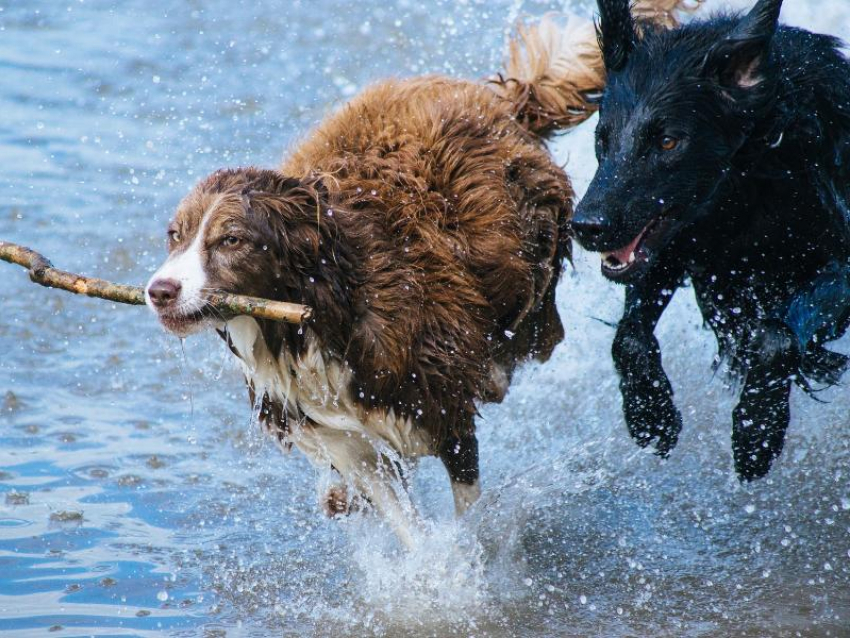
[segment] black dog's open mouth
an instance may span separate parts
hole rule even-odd
[[[602,262],[601,266],[603,275],[612,280],[618,280],[623,279],[646,264],[661,245],[671,220],[665,216],[659,216],[652,220],[637,234],[633,240],[623,247],[613,251],[601,252]]]

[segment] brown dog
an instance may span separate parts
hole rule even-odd
[[[584,121],[595,110],[585,97],[602,89],[604,73],[593,25],[571,22],[563,29],[547,18],[535,26],[522,28],[512,44],[504,75],[487,84],[434,76],[382,82],[368,89],[321,124],[276,171],[251,168],[219,171],[202,181],[181,204],[169,229],[169,257],[147,285],[147,299],[167,329],[181,336],[215,325],[241,363],[261,421],[283,445],[294,444],[319,467],[332,467],[345,483],[330,490],[324,503],[330,514],[347,510],[352,498],[362,496],[387,517],[404,543],[411,545],[410,515],[398,490],[402,459],[437,454],[449,470],[457,513],[462,513],[480,494],[475,418],[477,402],[502,401],[516,365],[531,357],[545,361],[564,334],[555,304],[555,286],[571,244],[565,228],[572,212],[573,192],[565,172],[551,160],[543,138]],[[304,303],[314,308],[314,318],[304,328],[241,317],[218,317],[205,306],[203,293],[211,289]],[[645,10],[669,24],[675,0],[644,1]]]

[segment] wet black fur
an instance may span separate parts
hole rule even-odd
[[[651,221],[640,261],[620,280],[627,285],[625,309],[611,350],[620,379],[628,430],[641,446],[652,443],[663,456],[674,447],[682,425],[653,331],[675,290],[689,279],[693,284],[702,315],[717,337],[721,359],[743,380],[739,402],[733,413],[733,447],[736,470],[744,480],[763,476],[781,451],[789,419],[789,393],[792,380],[810,389],[810,382],[837,384],[849,358],[823,348],[823,344],[842,335],[850,321],[850,65],[835,38],[777,24],[781,0],[761,0],[748,15],[720,15],[670,31],[643,30],[639,38],[634,32],[626,0],[600,0],[600,34],[609,75],[597,131],[599,168],[572,222],[579,242],[588,249],[605,253],[628,245]],[[673,150],[662,149],[664,135],[679,141]]]

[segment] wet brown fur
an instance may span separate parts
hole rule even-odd
[[[327,356],[345,362],[353,371],[352,395],[366,409],[392,409],[427,428],[437,444],[447,433],[464,434],[472,430],[476,401],[501,399],[505,390],[493,382],[491,369],[499,364],[508,378],[518,362],[532,356],[545,360],[564,335],[555,305],[554,287],[570,245],[565,225],[572,211],[573,192],[564,171],[554,163],[540,140],[514,121],[512,106],[483,85],[431,77],[385,82],[371,88],[326,121],[288,158],[280,172],[255,169],[220,171],[199,186],[199,194],[224,194],[208,224],[245,217],[243,224],[270,226],[255,239],[268,245],[267,258],[237,259],[210,285],[309,304],[315,311],[309,327],[318,337]],[[261,328],[272,353],[284,346],[300,353],[305,345],[305,330],[270,322]],[[281,415],[281,411],[265,406],[264,413]],[[236,282],[257,282],[247,289]],[[282,175],[298,175],[297,182]]]
[[[561,67],[562,76],[537,60],[546,47],[533,45],[540,32],[526,31],[524,49],[516,46],[506,69],[513,73],[490,85],[435,76],[378,82],[321,123],[275,171],[252,168],[219,171],[204,180],[182,204],[175,221],[188,238],[206,211],[215,208],[206,235],[236,234],[245,239],[237,248],[218,251],[212,238],[208,255],[210,286],[224,290],[307,304],[316,310],[308,328],[317,335],[325,357],[335,359],[352,370],[351,394],[363,410],[392,409],[431,433],[436,450],[445,437],[472,434],[477,402],[502,400],[515,365],[531,357],[545,361],[564,334],[555,303],[555,287],[571,246],[566,225],[572,213],[574,193],[565,172],[551,159],[542,139],[552,132],[580,123],[596,110],[583,96],[601,89],[604,79],[593,27],[589,27],[580,44],[585,60]],[[304,351],[306,331],[299,327],[267,322],[260,325],[271,353]],[[262,414],[285,433],[291,414],[263,398]]]

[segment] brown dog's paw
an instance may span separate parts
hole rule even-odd
[[[345,485],[336,485],[329,488],[322,499],[321,505],[326,516],[332,518],[342,516],[346,516],[351,513],[351,509],[348,497],[347,489]]]
[[[346,516],[353,513],[364,512],[370,511],[371,506],[371,502],[366,496],[361,493],[356,493],[350,499],[346,485],[340,484],[329,487],[320,501],[323,510],[326,516],[332,518]]]

